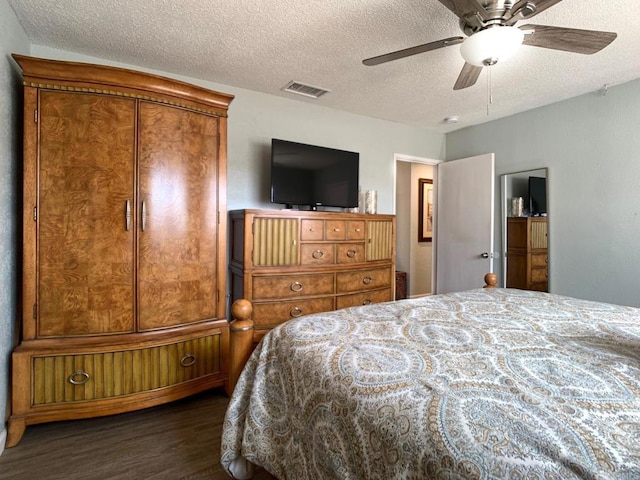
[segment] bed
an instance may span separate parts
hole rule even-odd
[[[308,316],[282,324],[268,333],[254,350],[236,384],[224,421],[220,460],[227,472],[236,478],[250,478],[255,464],[281,479],[572,479],[640,479],[640,309],[587,301],[552,294],[512,289],[487,288],[367,306]]]

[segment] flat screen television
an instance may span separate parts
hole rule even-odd
[[[314,211],[320,206],[350,208],[358,206],[359,173],[359,153],[277,139],[272,139],[271,158],[271,203],[285,204],[286,208],[308,206]]]
[[[528,185],[528,198],[529,216],[546,216],[547,212],[546,178],[542,177],[531,177],[530,175]]]

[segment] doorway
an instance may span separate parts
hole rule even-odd
[[[428,158],[398,154],[394,156],[395,173],[393,203],[393,211],[396,216],[396,271],[406,272],[407,298],[415,298],[432,294],[435,276],[433,249],[433,241],[419,241],[418,223],[419,213],[419,179],[434,180],[436,173],[436,166],[442,161]]]

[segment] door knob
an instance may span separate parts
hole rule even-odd
[[[480,254],[481,258],[489,258],[489,253],[485,252],[484,252]]]

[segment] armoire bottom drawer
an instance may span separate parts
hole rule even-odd
[[[354,294],[339,296],[337,298],[337,304],[336,308],[339,309],[356,306],[360,306],[390,301],[392,300],[392,292],[390,288],[377,290]]]
[[[257,303],[253,304],[253,318],[256,326],[276,325],[301,316],[309,314],[334,310],[334,296],[312,299],[301,299],[297,301],[286,301],[274,303]]]
[[[79,353],[58,355],[32,356],[33,397],[32,406],[103,399],[138,393],[177,384],[197,378],[220,372],[220,334],[213,334],[190,340],[152,347],[85,354]]]

